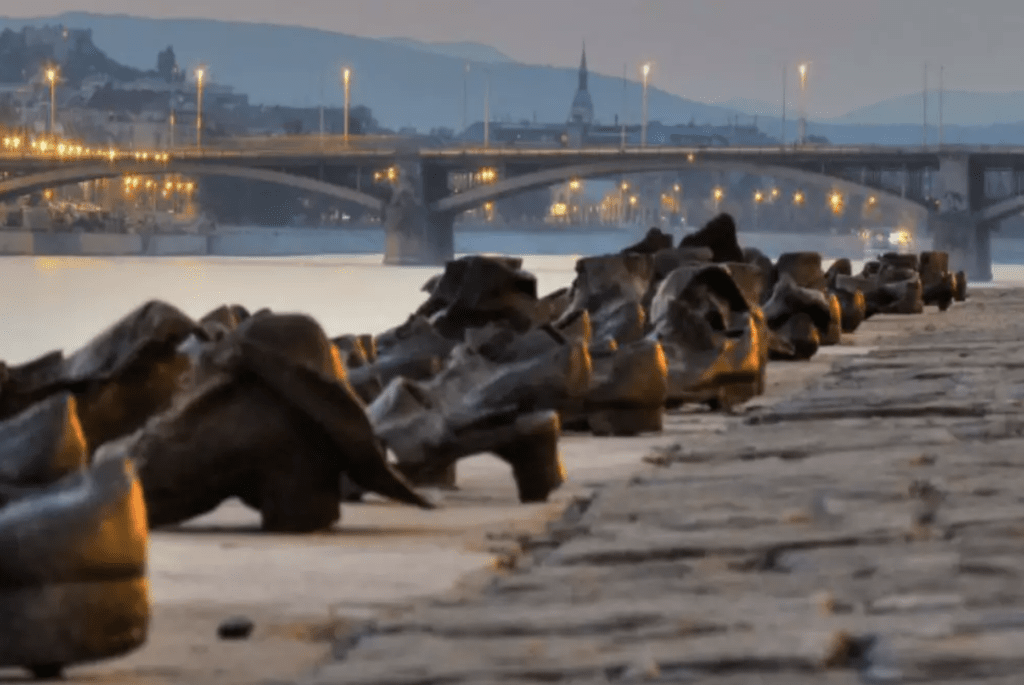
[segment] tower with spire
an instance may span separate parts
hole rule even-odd
[[[588,89],[588,75],[584,41],[578,77],[578,87],[572,103],[569,119],[569,123],[585,126],[589,126],[593,121],[594,111],[592,99]]]

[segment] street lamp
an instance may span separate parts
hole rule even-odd
[[[52,136],[55,132],[56,116],[55,86],[58,77],[58,73],[56,67],[49,67],[46,72],[46,78],[50,86],[50,133]]]
[[[344,68],[342,74],[343,78],[344,96],[344,113],[343,136],[346,146],[349,141],[349,121],[350,99],[350,90],[351,70],[348,68]]]
[[[648,83],[651,66],[650,63],[645,63],[642,67],[643,82],[642,93],[642,119],[641,142],[641,147],[646,147],[647,141],[647,125],[648,121],[647,106],[647,99]]]
[[[800,85],[800,105],[801,113],[799,129],[799,141],[802,146],[806,141],[806,92],[808,65],[806,62],[799,65]]]
[[[197,107],[196,130],[196,144],[197,148],[201,148],[202,142],[202,104],[203,84],[205,73],[205,69],[202,66],[195,71],[197,86]]]

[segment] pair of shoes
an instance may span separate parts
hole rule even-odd
[[[87,448],[72,393],[57,393],[0,424],[0,667],[23,667],[39,678],[59,677],[66,666],[120,656],[141,646],[147,637],[150,614],[149,590],[146,575],[148,531],[143,492],[131,461],[123,459],[87,466]]]

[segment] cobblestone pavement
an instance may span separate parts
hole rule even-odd
[[[782,401],[752,406],[722,422],[719,430],[682,434],[677,444],[650,452],[647,467],[630,480],[606,486],[591,499],[577,503],[541,537],[523,541],[505,569],[468,588],[383,617],[365,631],[336,645],[335,658],[306,683],[378,685],[661,682],[766,683],[776,685],[933,682],[1024,683],[1024,444],[1024,291],[981,290],[943,315],[876,318],[866,324],[879,348],[869,354],[843,358],[806,390]]]

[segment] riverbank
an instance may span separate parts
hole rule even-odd
[[[703,430],[692,430],[675,417],[634,476],[601,485],[593,498],[523,545],[525,552],[472,590],[452,592],[383,618],[354,644],[339,644],[339,658],[302,683],[375,685],[566,682],[595,684],[612,682],[793,683],[1019,682],[1024,642],[1024,569],[1021,434],[1024,393],[1024,290],[981,289],[943,315],[930,309],[923,317],[875,317],[858,330],[854,352],[799,392],[757,400],[735,416],[707,417]],[[786,374],[800,365],[774,364],[768,370]],[[603,459],[603,446],[595,444],[591,460]]]
[[[237,226],[222,226],[209,233],[109,233],[0,230],[0,256],[71,256],[94,257],[128,256],[187,257],[291,257],[321,255],[366,255],[384,253],[386,233],[379,227],[320,228]],[[542,230],[472,224],[457,227],[455,233],[456,254],[490,253],[548,255],[582,255],[614,252],[642,237],[647,229],[643,227],[614,228],[598,227],[584,231],[577,228],[551,227]],[[858,236],[796,233],[740,232],[740,243],[746,246],[758,248],[773,258],[785,252],[816,251],[824,255],[843,255],[855,258],[865,254],[864,244]],[[1024,240],[993,237],[991,253],[996,264],[1024,264]],[[683,232],[677,228],[674,236],[679,239]]]
[[[437,645],[415,629],[397,628],[406,655],[375,657],[374,644],[391,644],[385,636],[362,641],[343,661],[335,662],[359,636],[371,635],[380,621],[401,621],[456,598],[459,603],[489,602],[488,586],[512,578],[533,582],[520,574],[563,528],[550,528],[552,522],[572,520],[576,511],[593,510],[596,502],[652,471],[641,462],[644,455],[667,452],[672,444],[713,445],[742,421],[742,417],[688,410],[669,414],[663,434],[634,438],[601,438],[567,434],[560,445],[570,480],[544,505],[518,505],[507,466],[487,456],[466,460],[459,466],[459,492],[431,492],[444,506],[433,513],[381,502],[344,506],[343,522],[330,532],[307,536],[276,536],[257,533],[258,515],[235,503],[177,529],[152,533],[149,570],[155,613],[149,640],[141,650],[124,658],[70,670],[68,683],[137,683],[141,685],[182,685],[201,682],[216,685],[298,682],[318,672],[317,682],[423,682],[403,675],[408,659],[422,658],[443,671],[465,667],[466,661],[419,650]],[[821,378],[836,360],[866,355],[872,345],[883,345],[906,324],[942,326],[951,319],[931,313],[922,317],[871,320],[840,346],[825,349],[808,363],[769,365],[766,394],[748,405],[747,412],[793,400],[805,387]],[[257,626],[251,639],[227,643],[216,638],[217,624],[234,615],[248,616]],[[540,259],[538,273],[546,288],[557,279],[571,279],[570,267]],[[532,620],[492,633],[496,650],[502,649],[498,636],[533,630]],[[502,606],[495,616],[516,616],[513,604]],[[460,670],[465,683],[486,681]],[[340,677],[351,661],[354,675]],[[410,292],[403,294],[409,305],[417,297]]]
[[[211,232],[199,234],[167,233],[113,233],[0,230],[0,256],[213,256],[268,257],[383,253],[385,246],[385,232],[379,227],[313,228],[274,228],[251,226],[222,226]],[[548,227],[544,230],[524,230],[514,227],[468,225],[456,227],[455,250],[458,254],[489,253],[551,255],[596,254],[615,252],[645,235],[646,227],[611,228],[599,227],[584,231],[577,228]],[[865,249],[858,236],[834,236],[823,234],[769,233],[741,233],[741,243],[758,248],[772,256],[791,251],[817,251],[826,255],[862,255]],[[676,228],[675,237],[680,238],[683,232]],[[993,254],[1000,254],[998,246],[994,246]]]

